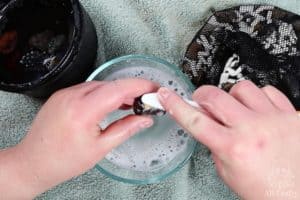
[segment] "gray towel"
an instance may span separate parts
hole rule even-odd
[[[99,40],[99,48],[97,66],[104,61],[118,56],[137,53],[158,56],[172,63],[179,65],[180,61],[184,54],[186,47],[210,13],[210,8],[221,9],[240,4],[253,3],[271,4],[295,12],[300,12],[300,1],[296,0],[283,1],[279,0],[268,1],[258,0],[239,1],[234,0],[113,0],[82,0],[82,3],[89,13],[97,28]],[[185,167],[168,179],[158,184],[142,186],[129,185],[112,180],[99,173],[96,169],[91,170],[83,175],[66,182],[41,195],[38,199],[55,199],[59,200],[68,199],[101,199],[105,200],[132,199],[159,199],[166,200],[170,199],[187,200],[195,199],[228,200],[238,198],[221,182],[216,173],[208,151],[205,147],[199,144],[194,154]],[[41,102],[22,95],[0,92],[0,149],[16,144],[23,138],[40,106]]]

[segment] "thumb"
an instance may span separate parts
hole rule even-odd
[[[124,118],[113,123],[108,127],[104,130],[104,131],[100,136],[99,141],[101,148],[102,146],[101,151],[105,151],[105,155],[106,154],[124,142],[133,135],[143,129],[151,127],[153,124],[153,119],[147,116],[141,116],[131,115]]]

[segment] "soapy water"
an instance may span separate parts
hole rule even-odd
[[[107,160],[116,165],[122,168],[143,172],[152,171],[162,168],[181,154],[188,148],[189,141],[193,139],[178,125],[171,119],[169,115],[163,116],[154,116],[154,126],[141,132],[110,152],[106,157]],[[176,91],[176,93],[182,96],[190,97],[191,93],[187,93],[188,89],[186,84],[182,84],[180,79],[175,74],[157,69],[143,66],[144,67],[133,67],[121,69],[108,75],[104,80],[108,81],[112,80],[136,77],[151,80]],[[134,114],[132,110],[123,111],[119,110],[112,113],[104,120],[100,124],[102,129],[107,127],[112,122],[130,114]]]

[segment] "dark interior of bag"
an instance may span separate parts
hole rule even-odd
[[[25,83],[33,81],[55,69],[66,53],[71,41],[72,30],[73,26],[72,7],[70,1],[44,0],[27,0],[17,2],[9,8],[6,8],[4,17],[0,21],[0,82],[17,84],[20,83]]]

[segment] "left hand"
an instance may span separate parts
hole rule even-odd
[[[10,183],[6,183],[6,191],[12,189],[19,192],[12,195],[20,195],[19,198],[15,196],[10,196],[9,192],[1,192],[0,197],[6,199],[29,199],[62,182],[79,175],[90,169],[109,152],[141,129],[150,127],[154,123],[151,117],[132,115],[114,123],[104,130],[100,130],[98,124],[109,113],[121,107],[125,104],[131,104],[135,98],[145,93],[152,92],[157,89],[157,85],[152,82],[140,79],[128,79],[109,82],[89,82],[78,85],[56,92],[45,104],[40,111],[35,119],[29,132],[22,142],[13,148],[0,152],[0,161],[7,166],[5,174],[14,174],[18,177]],[[0,186],[1,184],[1,172],[0,174]]]

